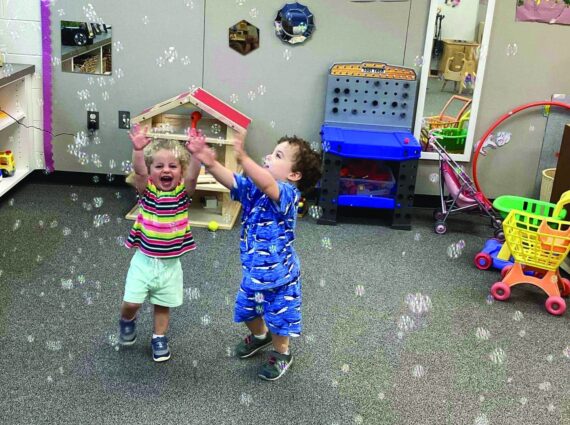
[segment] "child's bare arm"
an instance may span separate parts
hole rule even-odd
[[[150,143],[150,139],[146,135],[148,128],[145,127],[141,132],[140,126],[137,123],[129,133],[129,136],[133,145],[133,150],[132,161],[135,174],[134,179],[134,185],[139,193],[143,193],[145,189],[148,178],[148,169],[145,162],[143,150]]]
[[[189,195],[191,195],[194,193],[197,183],[198,177],[200,173],[201,164],[199,160],[192,155],[189,166],[184,179],[186,189]]]
[[[189,166],[184,177],[184,181],[186,189],[189,195],[193,194],[195,190],[199,174],[200,174],[201,163],[197,156],[191,153],[191,158]],[[189,143],[192,138],[199,138],[205,140],[203,135],[199,130],[197,133],[195,129],[188,129],[187,134]]]
[[[238,137],[234,142],[234,150],[236,154],[236,158],[241,164],[244,170],[245,174],[251,178],[255,185],[271,199],[275,201],[279,201],[279,187],[276,180],[273,177],[266,169],[262,167],[250,158],[245,151],[243,137]]]
[[[189,137],[186,146],[192,155],[197,160],[202,162],[217,181],[227,188],[230,189],[234,187],[235,183],[233,172],[225,167],[216,160],[216,156],[214,151],[206,145],[205,138],[201,133],[193,131],[195,132],[189,132]]]

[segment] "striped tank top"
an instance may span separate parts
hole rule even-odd
[[[143,195],[139,197],[139,212],[125,244],[129,248],[138,248],[143,253],[151,257],[168,258],[178,257],[196,247],[192,234],[188,217],[188,209],[190,200],[183,181],[173,191],[161,191],[149,180]]]

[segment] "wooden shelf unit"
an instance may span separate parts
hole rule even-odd
[[[33,171],[44,167],[43,146],[41,137],[35,137],[34,130],[17,124],[14,118],[21,123],[29,126],[34,123],[33,110],[33,102],[32,77],[36,69],[33,65],[15,64],[4,64],[11,66],[12,72],[8,75],[0,78],[0,109],[11,115],[13,118],[0,112],[0,151],[11,150],[14,156],[15,168],[14,175],[0,179],[0,197],[4,195]]]

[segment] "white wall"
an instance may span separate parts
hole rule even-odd
[[[26,122],[37,127],[43,128],[43,115],[42,106],[43,100],[41,71],[42,73],[42,58],[40,0],[0,0],[0,44],[6,48],[7,52],[6,60],[8,63],[31,64],[35,65],[35,74],[33,80],[33,105],[31,105],[31,120]],[[35,129],[34,134],[35,143],[42,143],[43,134]]]
[[[472,41],[475,40],[475,32],[478,19],[478,10],[480,0],[462,0],[458,7],[452,7],[451,4],[445,5],[445,0],[440,0],[440,5],[442,13],[445,17],[442,22],[441,39],[448,39]]]

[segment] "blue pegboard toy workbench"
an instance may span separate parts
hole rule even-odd
[[[323,213],[317,222],[321,224],[336,224],[337,206],[393,209],[392,227],[410,229],[418,161],[421,155],[421,146],[411,133],[417,95],[417,83],[415,71],[410,68],[392,66],[377,62],[334,64],[329,72],[325,107],[325,121],[321,129],[323,153],[323,175],[319,200]],[[383,184],[375,180],[366,180],[369,176],[353,179],[357,187],[363,186],[363,190],[356,190],[348,194],[342,192],[341,174],[349,163],[355,160],[377,161],[389,167],[395,181],[389,192],[364,190],[366,185]]]

